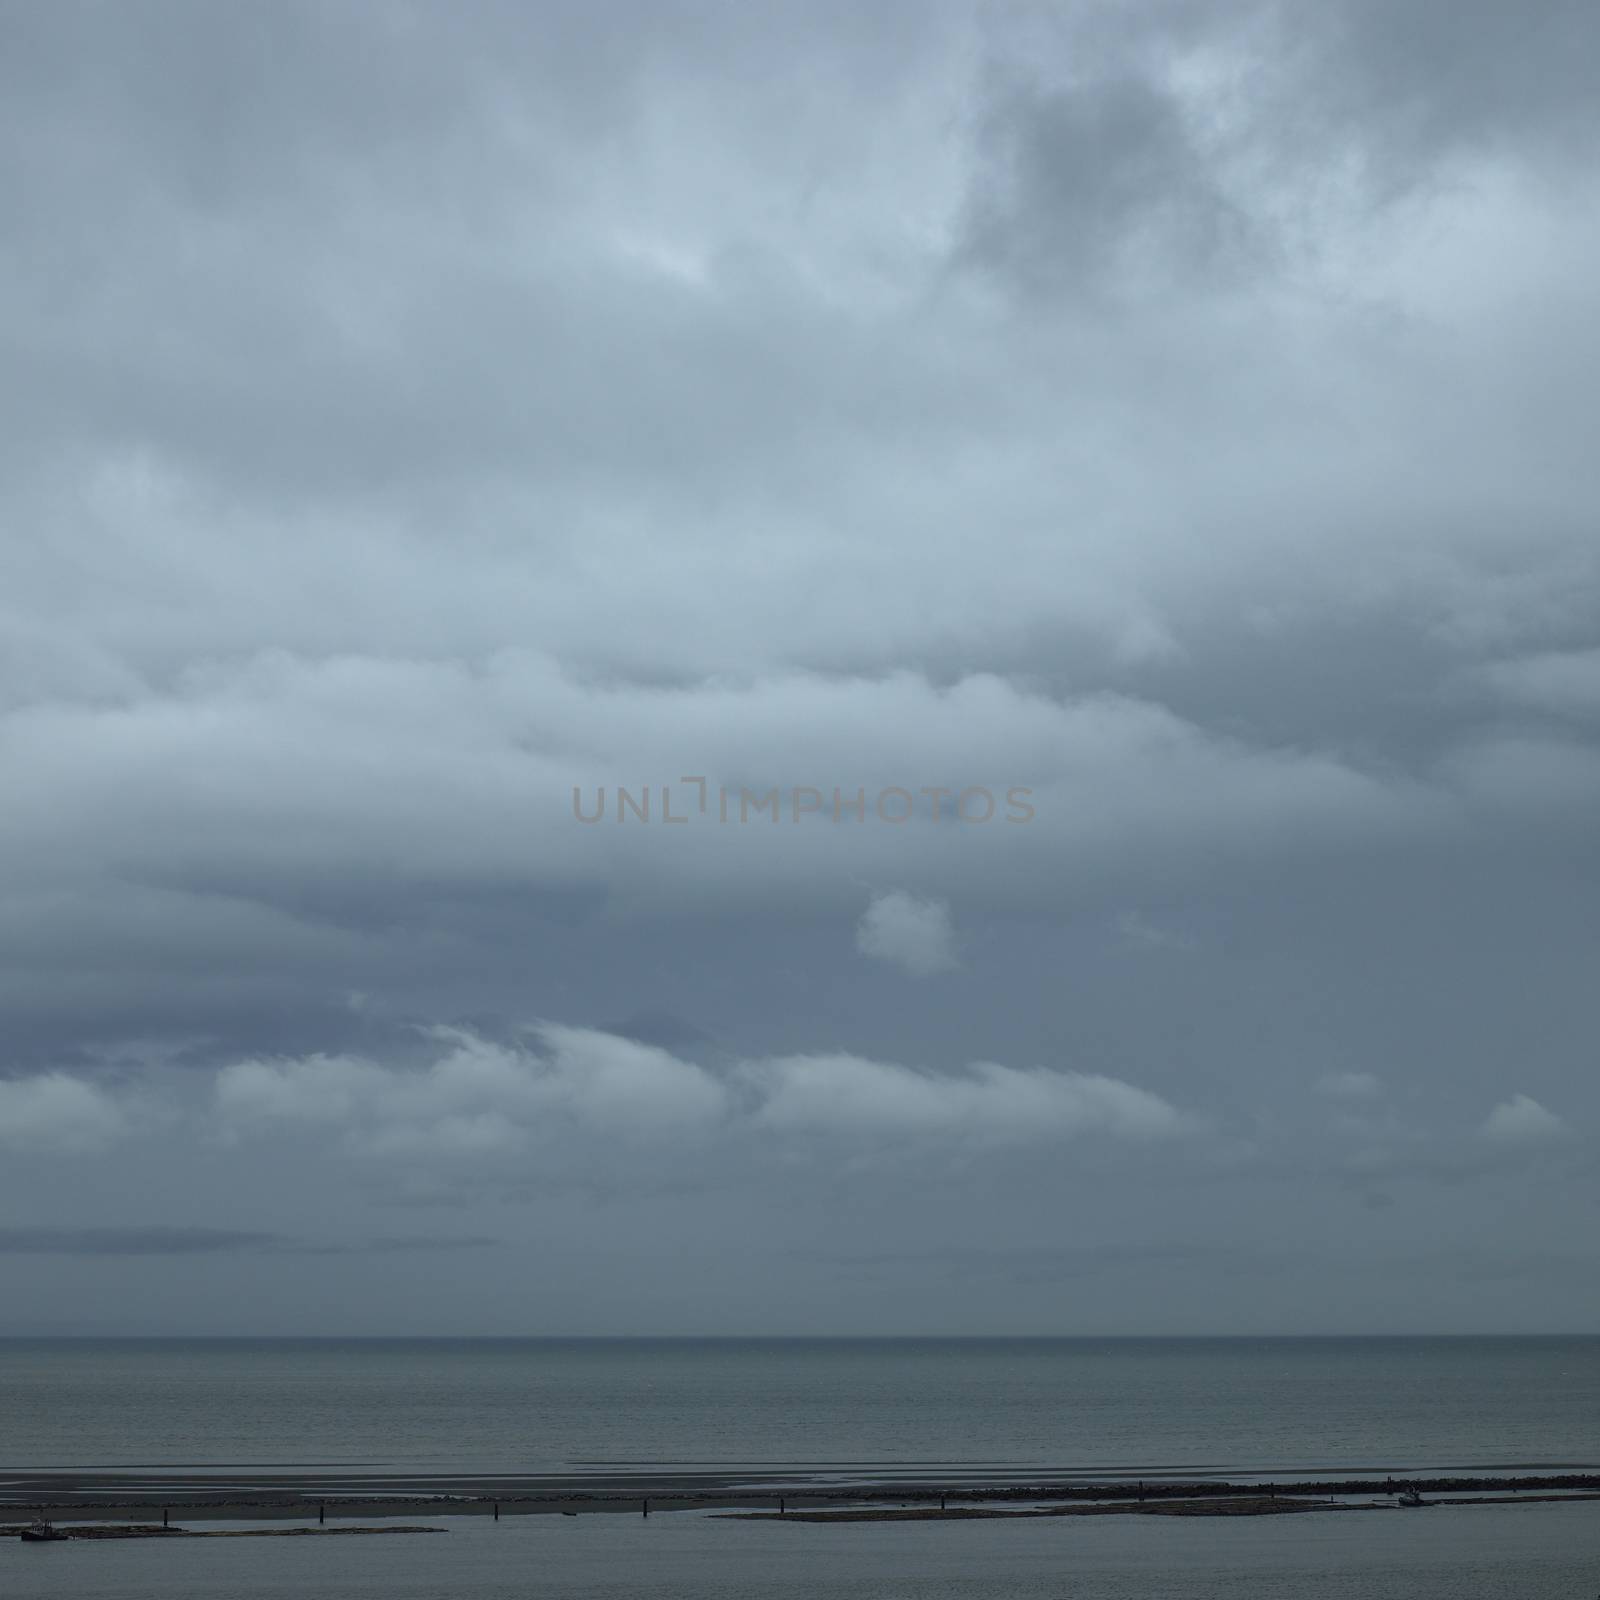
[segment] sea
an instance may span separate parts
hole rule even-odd
[[[147,1473],[245,1485],[271,1469],[350,1479],[493,1474],[623,1484],[677,1473],[774,1483],[988,1483],[1064,1476],[1169,1478],[1600,1472],[1600,1337],[1556,1338],[773,1340],[0,1340],[0,1501],[31,1471]],[[32,1545],[0,1540],[0,1595],[112,1600],[585,1595],[688,1597],[1156,1597],[1499,1597],[1586,1600],[1600,1592],[1600,1501],[1241,1519],[1101,1518],[831,1525],[741,1521],[702,1512],[428,1519],[450,1535],[327,1540],[261,1539]]]

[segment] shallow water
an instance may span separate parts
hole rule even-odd
[[[737,1469],[844,1478],[986,1475],[1048,1470],[1209,1472],[1592,1468],[1600,1454],[1600,1339],[1183,1341],[540,1341],[0,1342],[0,1469],[146,1467],[213,1482],[270,1465],[337,1470],[626,1474]],[[144,1541],[29,1546],[0,1540],[0,1595],[9,1600],[269,1600],[636,1596],[662,1600],[802,1600],[1041,1600],[1048,1596],[1230,1600],[1474,1600],[1586,1600],[1600,1590],[1600,1501],[1234,1519],[1090,1518],[1032,1521],[842,1525],[724,1521],[698,1513],[446,1519],[448,1535],[365,1539]]]
[[[832,1526],[728,1521],[697,1514],[618,1516],[443,1519],[448,1535],[316,1540],[269,1539],[27,1546],[0,1541],[0,1593],[15,1600],[418,1600],[523,1600],[532,1595],[652,1600],[745,1600],[755,1595],[814,1600],[1039,1600],[1079,1596],[1091,1600],[1410,1600],[1585,1600],[1600,1589],[1600,1503],[1345,1513],[1247,1519],[1082,1518],[1028,1522]]]
[[[0,1341],[0,1468],[179,1467],[206,1478],[232,1465],[490,1472],[606,1473],[674,1467],[902,1476],[956,1470],[971,1478],[1020,1471],[1208,1472],[1594,1468],[1600,1457],[1600,1338],[1516,1339],[766,1341]]]

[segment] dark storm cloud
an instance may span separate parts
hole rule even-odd
[[[1053,91],[1022,82],[997,97],[986,132],[995,171],[993,183],[976,194],[965,247],[974,263],[1005,273],[1030,292],[1097,296],[1129,280],[1152,276],[1168,286],[1175,275],[1197,285],[1245,269],[1251,252],[1250,222],[1217,183],[1176,102],[1146,80],[1110,79]]]
[[[91,1304],[46,1255],[161,1253],[147,1324],[516,1328],[1052,1328],[1079,1316],[1074,1276],[1109,1284],[1104,1325],[1216,1326],[1222,1275],[1236,1326],[1497,1324],[1492,1276],[1434,1271],[1413,1296],[1390,1258],[1513,1260],[1520,1236],[1579,1257],[1594,1215],[1592,1008],[1600,570],[1592,464],[1599,256],[1593,6],[1370,0],[983,6],[436,4],[220,6],[142,0],[0,8],[0,1197],[25,1271],[71,1323]],[[716,795],[1027,788],[1028,824],[958,825],[948,797],[911,822],[719,821]],[[888,1300],[812,1255],[819,1229],[897,1267]],[[1529,1273],[1528,1317],[1575,1324],[1595,1308],[1552,1267]],[[133,1192],[204,1227],[107,1229]],[[455,1241],[388,1232],[396,1206],[463,1217]],[[1001,1286],[987,1306],[956,1304],[931,1235],[961,1271]],[[651,823],[616,821],[617,788],[655,796]],[[605,789],[608,821],[579,823],[572,798]]]
[[[1036,13],[998,42],[981,116],[985,182],[975,189],[963,247],[968,258],[1031,293],[1120,298],[1131,290],[1190,295],[1276,277],[1303,279],[1348,213],[1340,208],[1418,203],[1446,185],[1472,181],[1463,164],[1485,159],[1559,168],[1583,160],[1600,126],[1590,85],[1600,61],[1600,28],[1592,8],[1569,0],[1514,7],[1492,0],[1462,5],[1443,0],[1357,0],[1314,8],[1254,0],[1112,8],[1081,4]]]
[[[1445,152],[1479,151],[1516,156],[1581,158],[1582,141],[1594,133],[1597,113],[1591,87],[1593,70],[1600,65],[1600,21],[1582,0],[1540,0],[1525,6],[1500,5],[1491,0],[1411,0],[1396,6],[1377,0],[1357,0],[1304,14],[1288,6],[1279,13],[1278,26],[1290,38],[1298,25],[1305,25],[1304,41],[1296,52],[1303,71],[1296,81],[1332,114],[1381,142],[1377,152],[1390,159],[1409,155],[1414,173]]]

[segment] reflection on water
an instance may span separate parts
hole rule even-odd
[[[1574,1600],[1600,1590],[1600,1502],[1436,1509],[1418,1515],[1387,1511],[1269,1519],[1198,1521],[1132,1518],[834,1526],[737,1522],[686,1512],[650,1517],[444,1519],[448,1536],[341,1540],[233,1540],[32,1546],[0,1541],[0,1593],[18,1600],[436,1600],[523,1600],[534,1594],[674,1600],[746,1600],[753,1595],[812,1600],[1040,1600],[1077,1595],[1105,1600],[1484,1600]]]
[[[313,1464],[330,1473],[380,1471],[619,1473],[671,1464],[690,1470],[803,1471],[851,1477],[945,1474],[953,1464],[970,1480],[1028,1472],[1159,1475],[1484,1469],[1580,1470],[1600,1452],[1600,1339],[1306,1339],[1122,1341],[0,1341],[0,1469],[142,1467],[198,1477]]]

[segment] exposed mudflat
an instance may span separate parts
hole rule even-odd
[[[440,1533],[449,1531],[441,1528],[393,1523],[379,1525],[353,1526],[264,1527],[251,1529],[197,1530],[159,1524],[99,1524],[66,1526],[58,1530],[66,1540],[189,1539],[200,1538],[354,1536],[387,1534]],[[28,1524],[0,1526],[0,1536],[19,1537]]]
[[[1416,1489],[1431,1502],[1501,1498],[1510,1501],[1600,1496],[1600,1475],[1369,1477],[1259,1481],[1195,1480],[1136,1481],[1071,1478],[976,1484],[959,1480],[822,1484],[797,1482],[796,1475],[697,1473],[554,1476],[411,1476],[282,1470],[260,1473],[241,1469],[237,1476],[201,1480],[191,1473],[57,1472],[0,1474],[15,1529],[39,1516],[64,1524],[81,1520],[148,1528],[168,1512],[173,1521],[316,1521],[319,1515],[368,1523],[429,1515],[625,1514],[690,1510],[779,1515],[834,1521],[1120,1513],[1184,1516],[1275,1515],[1310,1509],[1394,1508],[1399,1490]],[[346,1525],[305,1529],[333,1534],[354,1531]]]

